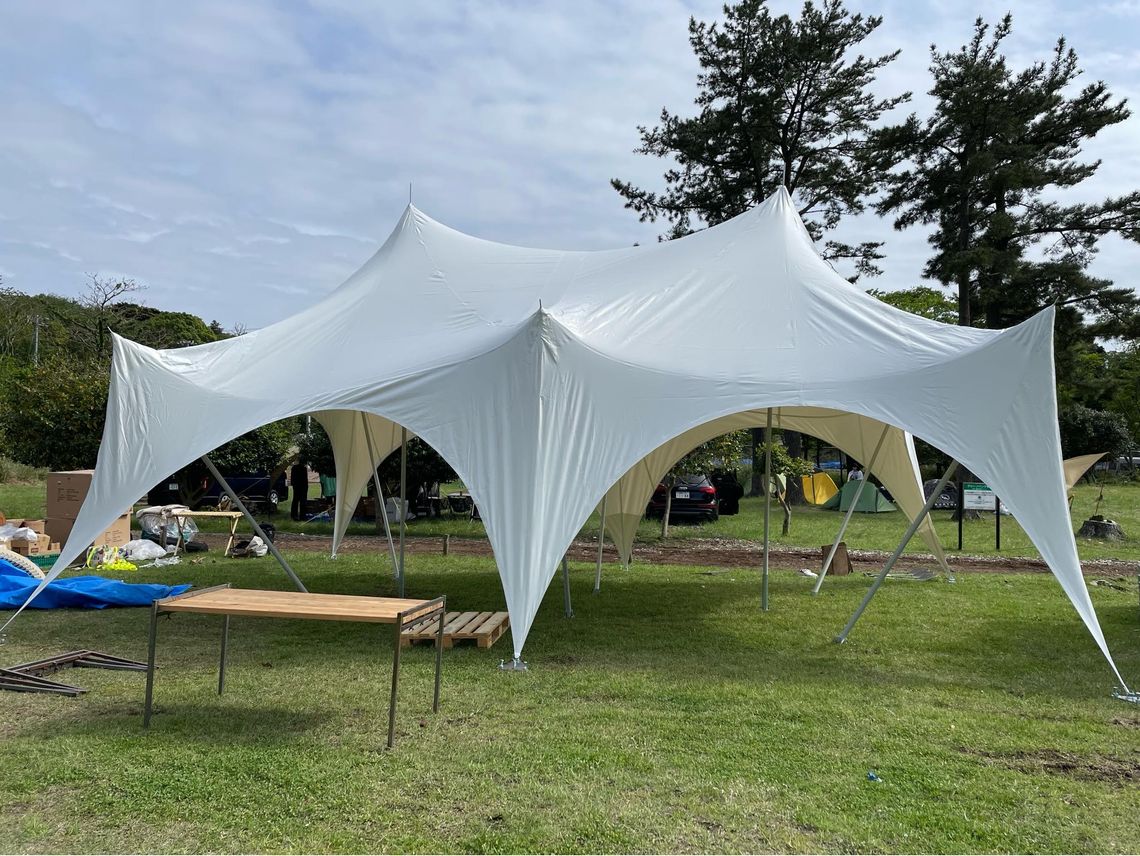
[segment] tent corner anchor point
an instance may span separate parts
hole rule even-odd
[[[1140,692],[1131,690],[1125,686],[1124,687],[1116,686],[1111,694],[1113,698],[1130,703],[1140,705]]]
[[[516,655],[511,661],[501,660],[499,666],[499,670],[509,672],[513,671],[518,672],[523,672],[528,671],[528,664]]]

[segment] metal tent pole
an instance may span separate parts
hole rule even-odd
[[[606,508],[606,496],[604,495],[601,502],[600,507],[599,538],[595,577],[593,593],[599,593],[601,581],[605,530]]]
[[[372,440],[370,427],[367,422],[365,413],[360,411],[372,472],[372,478],[377,495],[376,504],[376,514],[383,519],[383,525],[392,562],[394,576],[399,577],[399,565],[387,515],[382,488],[377,471],[378,463],[376,459],[375,447]]]
[[[952,477],[958,465],[957,460],[952,460],[951,464],[931,495],[927,500],[922,510],[912,521],[899,545],[886,563],[862,601],[839,635],[833,640],[838,643],[845,642],[851,630],[885,579],[887,575],[917,530],[922,521],[930,511],[937,499]]]
[[[768,408],[765,436],[765,453],[764,476],[765,493],[764,524],[763,564],[762,577],[762,610],[767,611],[769,607],[769,596],[768,592],[769,578],[769,546],[770,524],[771,476],[772,415],[772,408]]]
[[[285,571],[299,591],[307,593],[307,589],[278,550],[273,542],[265,533],[261,527],[207,455],[202,455],[201,460],[226,494],[250,523],[255,533],[260,537],[274,557]]]
[[[571,601],[570,587],[567,556],[564,554],[561,565],[563,578],[564,600],[564,607],[565,617],[569,619],[574,617]]]
[[[815,595],[819,593],[824,579],[830,567],[849,522],[857,506],[887,435],[890,425],[884,425],[884,429],[868,463],[864,476],[857,488],[851,504],[841,524],[834,542],[825,561],[812,593]]]
[[[400,468],[400,495],[398,512],[400,525],[399,540],[398,594],[402,598],[405,593],[405,552],[406,530],[406,488],[407,466],[407,429],[402,427],[401,459]]]

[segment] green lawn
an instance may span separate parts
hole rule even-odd
[[[494,667],[510,650],[506,639],[489,652],[461,647],[445,654],[442,712],[430,714],[432,653],[416,648],[404,659],[397,750],[384,751],[391,628],[352,624],[234,619],[226,696],[215,696],[218,619],[183,615],[161,624],[155,720],[149,734],[140,730],[144,678],[132,673],[81,671],[61,675],[91,690],[78,700],[4,693],[0,715],[0,852],[493,851],[701,851],[1140,852],[1140,710],[1110,698],[1111,675],[1059,588],[1049,575],[966,575],[956,584],[888,581],[844,647],[829,641],[868,587],[867,577],[838,578],[813,599],[809,580],[784,570],[773,574],[771,613],[759,613],[756,572],[637,565],[607,574],[601,596],[591,596],[592,567],[572,565],[575,619],[562,617],[561,586],[552,584],[526,647],[529,674],[502,674]],[[11,663],[82,647],[143,658],[148,612],[137,609],[96,612],[31,612],[14,624],[0,656]],[[455,609],[500,609],[504,603],[494,564],[488,559],[411,555],[409,595],[446,594]],[[314,591],[391,593],[382,558],[347,554],[334,562],[310,553],[288,557]],[[1140,684],[1140,623],[1134,582],[1123,591],[1093,586],[1092,596],[1123,673]],[[280,588],[284,577],[271,560],[227,561],[212,554],[199,564],[168,569],[151,579]]]

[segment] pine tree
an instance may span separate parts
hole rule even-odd
[[[1073,95],[1066,94],[1081,72],[1076,53],[1059,38],[1051,58],[1015,72],[1000,51],[1013,26],[1008,14],[992,29],[979,17],[971,41],[955,52],[940,53],[932,46],[934,112],[923,122],[913,115],[903,124],[881,130],[875,137],[889,157],[881,166],[889,169],[899,150],[908,154],[908,167],[891,175],[891,189],[877,206],[880,213],[894,212],[899,230],[919,223],[936,227],[929,240],[935,252],[925,267],[925,276],[958,289],[959,324],[1003,328],[1019,322],[1052,302],[1058,306],[1058,352],[1095,336],[1136,335],[1138,302],[1133,292],[1087,274],[1099,237],[1112,233],[1140,241],[1140,192],[1085,204],[1061,204],[1052,192],[1076,186],[1097,172],[1100,161],[1081,162],[1081,144],[1130,115],[1124,100],[1114,101],[1104,82],[1089,83]]]
[[[689,41],[699,62],[697,115],[686,119],[663,108],[659,127],[639,127],[642,145],[635,151],[676,162],[664,174],[666,190],[658,194],[614,178],[611,183],[643,221],[663,219],[672,224],[666,238],[684,235],[703,224],[712,225],[737,215],[766,198],[782,184],[790,191],[813,237],[818,241],[846,215],[863,212],[868,197],[881,189],[882,154],[874,158],[867,145],[872,128],[886,111],[909,99],[909,93],[882,99],[868,93],[878,71],[895,59],[899,51],[875,58],[854,55],[860,43],[880,26],[882,18],[850,14],[840,1],[806,2],[798,19],[772,15],[763,0],[745,0],[724,7],[724,22],[710,23],[689,20]],[[828,239],[822,250],[828,258],[853,260],[857,273],[876,274],[880,243],[869,242],[852,246]]]

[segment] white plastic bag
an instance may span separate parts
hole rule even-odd
[[[129,542],[119,550],[128,560],[133,562],[146,561],[165,557],[168,551],[153,541],[143,539],[137,539]]]

